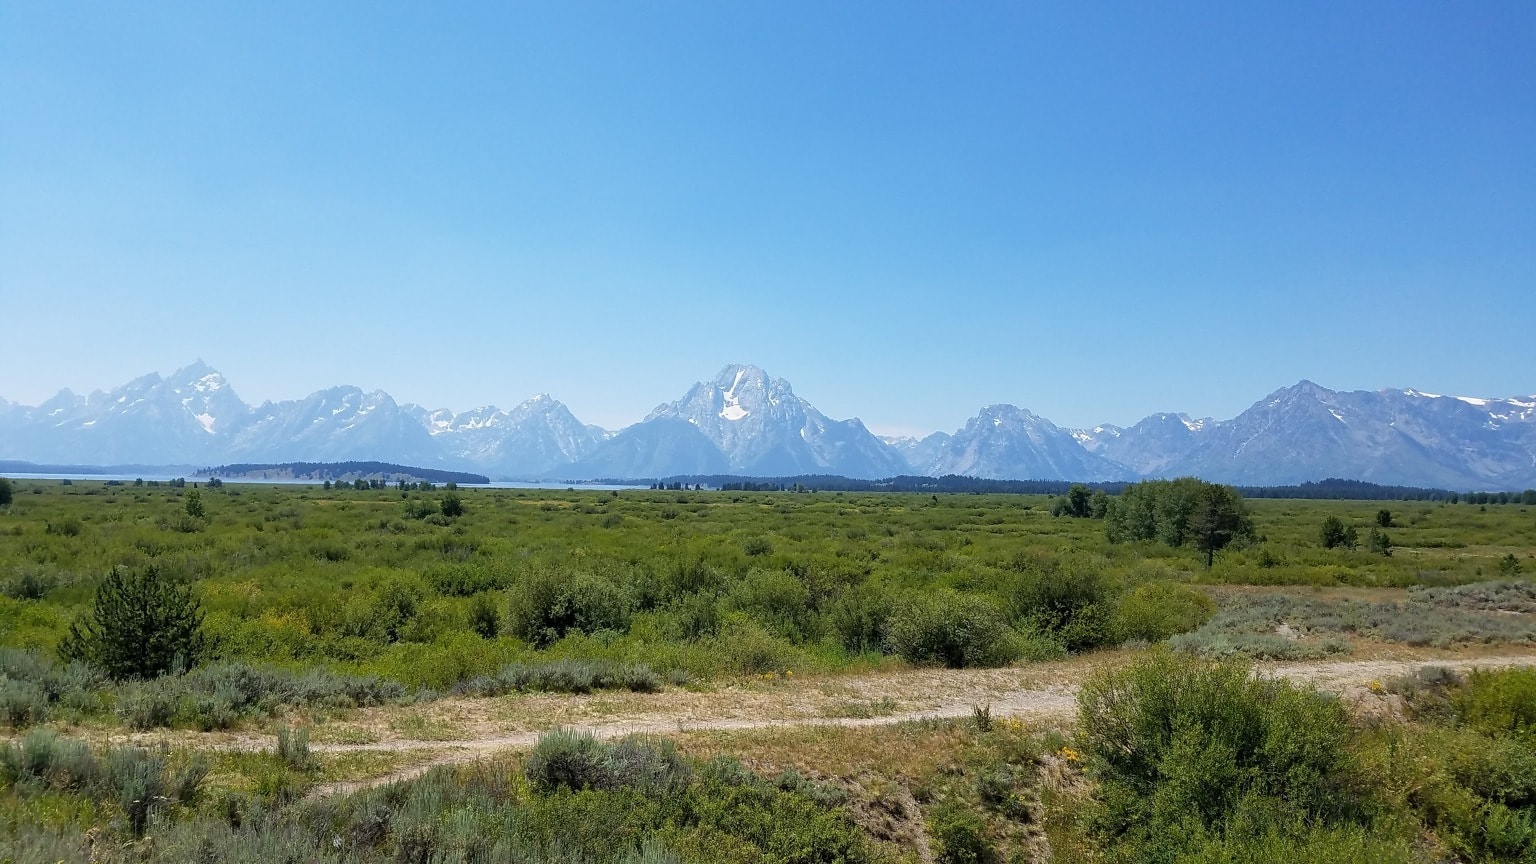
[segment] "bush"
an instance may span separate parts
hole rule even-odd
[[[58,577],[35,568],[29,567],[19,569],[12,577],[0,583],[0,594],[19,600],[40,600],[56,587],[59,582]]]
[[[1216,605],[1205,592],[1189,586],[1167,581],[1153,581],[1142,584],[1121,599],[1115,611],[1113,629],[1119,641],[1141,640],[1157,642],[1177,634],[1196,630],[1214,615]]]
[[[980,816],[959,803],[947,801],[936,807],[928,819],[928,832],[934,847],[935,860],[941,864],[986,864],[996,859],[995,852],[985,833],[985,822]]]
[[[581,790],[612,790],[628,788],[654,792],[663,792],[687,783],[691,773],[670,741],[651,741],[630,737],[613,744],[598,741],[590,732],[570,729],[558,729],[540,737],[525,763],[525,777],[536,792],[547,793],[560,789]]]
[[[1320,544],[1327,549],[1342,547],[1353,549],[1358,545],[1358,530],[1353,526],[1347,526],[1338,516],[1328,516],[1323,522],[1319,532]]]
[[[897,607],[890,620],[888,641],[893,652],[913,664],[939,664],[949,668],[1006,665],[1018,656],[1016,635],[993,605],[979,597],[951,591],[942,591],[931,594],[911,597]]]
[[[114,748],[107,755],[105,770],[106,778],[128,820],[130,833],[136,838],[144,836],[151,814],[168,800],[165,764],[161,757],[141,747]]]
[[[1194,660],[1159,650],[1128,667],[1094,675],[1079,694],[1079,729],[1089,766],[1099,779],[1096,831],[1122,847],[1128,860],[1172,861],[1194,850],[1204,834],[1218,835],[1241,824],[1246,831],[1279,830],[1304,822],[1330,824],[1352,815],[1343,782],[1348,764],[1344,743],[1348,733],[1347,714],[1338,701],[1279,681],[1254,679],[1244,664]]]
[[[155,678],[177,668],[191,668],[210,652],[211,644],[202,629],[203,610],[190,589],[151,566],[133,573],[115,567],[96,592],[94,609],[87,619],[72,624],[58,651],[65,660],[77,660],[95,665],[115,680]]]
[[[874,586],[862,585],[843,591],[827,610],[826,615],[832,632],[845,650],[856,653],[881,650],[887,646],[889,620],[894,608],[894,600],[884,591]]]
[[[1021,628],[1048,636],[1070,651],[1090,650],[1113,641],[1110,622],[1114,594],[1108,581],[1094,566],[1077,564],[1059,565],[1052,561],[1042,566],[1029,566],[1012,579],[1008,590],[1013,619]]]
[[[537,646],[547,646],[573,632],[590,634],[602,630],[625,631],[635,602],[625,588],[602,576],[586,571],[563,573],[552,569],[539,567],[530,570],[512,590],[508,616],[513,634]]]
[[[102,769],[88,745],[80,741],[61,737],[50,730],[34,729],[19,741],[0,747],[0,779],[15,784],[26,784],[58,790],[73,790],[94,787],[102,779]]]
[[[1509,733],[1529,740],[1536,736],[1536,668],[1513,668],[1493,671],[1472,670],[1461,686],[1451,692],[1450,707],[1461,724],[1485,734]]]
[[[613,689],[637,692],[656,692],[662,688],[661,676],[644,664],[627,664],[604,660],[563,659],[551,662],[535,664],[517,663],[506,665],[494,675],[477,677],[460,683],[454,687],[455,694],[487,697],[516,692],[588,693],[598,690]]]
[[[48,715],[49,701],[47,695],[42,687],[32,682],[0,677],[0,721],[15,731],[46,721]]]

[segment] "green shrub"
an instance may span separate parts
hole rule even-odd
[[[35,683],[0,677],[0,722],[16,731],[46,721],[49,711],[49,700],[43,688]]]
[[[32,729],[21,739],[0,747],[0,779],[15,784],[26,784],[59,790],[73,790],[91,788],[97,785],[103,777],[101,766],[87,744],[81,741],[65,738],[50,730]]]
[[[610,579],[588,571],[562,572],[549,568],[538,567],[530,569],[512,590],[508,617],[512,632],[520,638],[537,646],[547,646],[573,632],[589,634],[602,630],[622,632],[627,629],[634,602],[630,592]]]
[[[996,860],[995,850],[986,835],[986,825],[980,815],[957,802],[945,801],[937,806],[927,820],[928,833],[934,848],[935,860],[944,864],[986,864]]]
[[[107,783],[114,792],[118,803],[127,817],[129,829],[133,837],[143,837],[151,815],[169,800],[164,759],[142,747],[113,748],[107,755],[105,770]]]
[[[845,590],[827,607],[826,616],[831,631],[844,649],[852,653],[882,650],[888,646],[888,625],[895,604],[889,593],[879,587],[866,584]]]
[[[1020,628],[1048,636],[1070,651],[1088,650],[1114,641],[1110,621],[1114,592],[1109,582],[1094,564],[1074,561],[1061,563],[1049,560],[1021,568],[1017,575],[1011,577],[1007,589],[1012,618]]]
[[[908,598],[897,606],[889,622],[889,642],[892,652],[913,664],[938,664],[950,668],[1005,665],[1019,656],[1016,635],[993,605],[981,597],[946,590]]]
[[[536,792],[545,793],[562,788],[576,790],[605,787],[609,780],[607,765],[608,747],[587,731],[561,728],[542,735],[530,753],[525,763],[525,777]]]
[[[1468,727],[1486,734],[1509,733],[1529,739],[1536,735],[1536,668],[1511,668],[1499,670],[1471,670],[1461,686],[1452,691],[1449,704],[1459,722]]]
[[[180,679],[161,684],[136,682],[125,685],[118,691],[116,713],[130,728],[138,731],[171,726],[180,708],[181,700],[185,692]]]
[[[20,600],[40,600],[59,585],[59,580],[57,576],[34,567],[25,567],[17,570],[14,575],[0,583],[0,595]]]
[[[1162,580],[1142,583],[1121,599],[1115,610],[1113,629],[1120,641],[1140,640],[1157,642],[1177,634],[1195,630],[1211,618],[1215,611],[1215,604],[1206,593],[1190,586]]]
[[[662,677],[645,664],[625,663],[603,660],[562,659],[544,663],[517,663],[504,665],[495,675],[481,676],[459,683],[452,691],[457,695],[495,696],[516,692],[588,693],[598,690],[628,690],[634,692],[656,692],[662,688]]]
[[[655,793],[664,793],[687,784],[692,772],[677,753],[671,741],[629,737],[612,744],[599,741],[589,733],[581,730],[558,729],[541,736],[525,763],[525,776],[533,790],[546,794],[558,789],[581,790],[607,790],[632,789]]]
[[[278,728],[276,736],[276,747],[274,752],[277,759],[283,766],[291,770],[301,772],[311,771],[317,768],[318,764],[311,753],[309,745],[309,730],[305,727],[294,728],[284,725]]]
[[[1197,849],[1204,836],[1216,836],[1239,823],[1279,829],[1294,824],[1345,821],[1352,813],[1344,784],[1348,763],[1344,742],[1348,733],[1347,714],[1338,701],[1279,681],[1254,679],[1244,664],[1195,660],[1159,650],[1125,668],[1096,674],[1079,694],[1079,729],[1089,766],[1098,779],[1096,831],[1123,849],[1127,860],[1172,861]]]

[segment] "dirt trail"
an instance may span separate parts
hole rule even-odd
[[[421,707],[407,725],[399,722],[400,709],[381,709],[340,725],[379,737],[365,743],[315,743],[310,748],[317,753],[380,752],[421,754],[421,761],[381,776],[320,786],[312,794],[336,794],[413,777],[437,765],[468,762],[498,751],[531,748],[543,731],[560,726],[583,729],[603,739],[631,735],[762,729],[783,726],[880,726],[916,720],[970,716],[977,706],[987,706],[993,717],[1011,717],[1040,722],[1070,723],[1079,681],[1094,668],[1125,660],[1125,654],[1096,657],[1023,668],[992,670],[916,670],[856,677],[812,679],[728,687],[713,692],[571,696],[514,696],[491,699],[449,700]],[[1394,659],[1258,664],[1258,674],[1279,676],[1342,695],[1367,712],[1381,707],[1365,703],[1386,698],[1373,694],[1371,685],[1435,665],[1459,669],[1536,665],[1536,654],[1468,658]],[[250,737],[201,745],[222,749],[261,749],[273,746],[270,737]],[[411,737],[408,730],[426,727],[438,732],[430,737]],[[846,716],[854,712],[879,716]]]

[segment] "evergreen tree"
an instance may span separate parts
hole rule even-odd
[[[5,507],[11,505],[13,498],[13,487],[11,481],[6,478],[0,477],[0,507]]]
[[[191,668],[209,653],[212,645],[202,629],[204,613],[191,588],[162,573],[153,565],[132,573],[116,566],[97,589],[94,608],[89,617],[73,624],[58,649],[64,660],[79,660],[97,667],[116,680],[155,678],[177,668]]]
[[[1188,535],[1195,547],[1205,555],[1206,569],[1213,567],[1215,553],[1230,544],[1236,538],[1253,536],[1253,524],[1241,497],[1232,487],[1216,484],[1207,484],[1197,495],[1194,509],[1188,517]]]
[[[1347,526],[1338,516],[1329,516],[1324,521],[1320,529],[1319,538],[1324,548],[1331,549],[1342,546],[1353,549],[1358,545],[1358,531],[1352,526]]]

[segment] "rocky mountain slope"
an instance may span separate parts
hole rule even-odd
[[[81,396],[66,389],[37,407],[0,400],[0,459],[84,465],[373,460],[476,471],[505,479],[647,478],[683,474],[799,475],[823,473],[873,479],[901,474],[961,474],[995,479],[1116,480],[1194,475],[1221,482],[1272,486],[1333,477],[1403,485],[1490,490],[1536,488],[1536,396],[1497,399],[1442,396],[1413,390],[1333,391],[1308,381],[1277,390],[1228,421],[1169,413],[1153,415],[1131,426],[1066,430],[1023,408],[1002,404],[985,406],[960,429],[919,438],[879,438],[858,419],[833,420],[796,394],[788,382],[751,365],[731,365],[617,434],[581,423],[563,404],[547,395],[536,396],[506,412],[492,405],[461,412],[397,404],[386,392],[341,385],[294,400],[249,407],[221,374],[200,361],[164,377],[149,373],[112,390]]]

